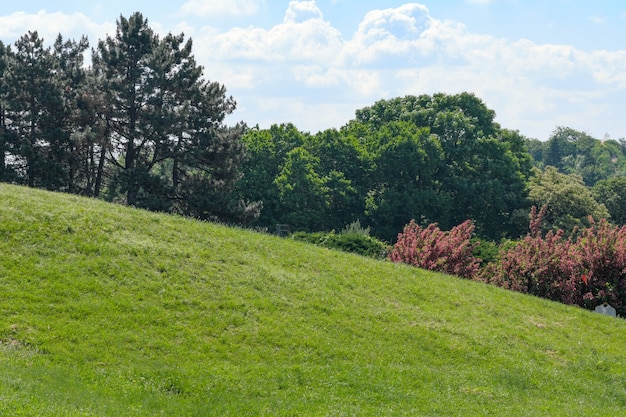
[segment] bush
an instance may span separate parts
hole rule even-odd
[[[598,222],[589,219],[591,226],[576,233],[577,237],[564,238],[562,229],[556,232],[549,231],[544,237],[541,232],[541,224],[545,208],[538,212],[534,207],[531,213],[530,232],[523,240],[518,242],[510,248],[502,251],[497,262],[490,264],[477,275],[477,279],[513,290],[591,309],[605,301],[614,306],[620,315],[626,314],[626,227],[617,228],[604,219]]]
[[[341,234],[353,234],[357,235],[370,236],[371,231],[370,227],[362,227],[360,223],[360,220],[357,219],[357,220],[350,224],[345,227],[340,233]]]
[[[412,220],[398,236],[398,240],[389,253],[388,258],[394,262],[401,262],[426,269],[442,272],[467,278],[473,277],[478,271],[481,260],[475,257],[472,253],[478,243],[471,243],[471,236],[474,229],[473,223],[468,220],[447,232],[440,230],[435,222],[424,229]]]
[[[375,238],[362,233],[344,232],[338,234],[333,231],[328,233],[320,232],[311,233],[297,232],[292,235],[293,239],[307,242],[331,249],[354,253],[364,256],[371,257],[377,259],[385,259],[387,252],[387,244]]]
[[[480,266],[483,267],[488,264],[496,261],[500,252],[500,246],[493,242],[476,238],[472,238],[471,242],[476,245],[472,251],[473,256],[481,260]]]
[[[570,254],[571,238],[564,239],[562,229],[557,232],[550,231],[543,237],[541,231],[541,218],[546,210],[538,214],[534,208],[531,215],[531,232],[521,241],[515,244],[509,249],[501,253],[497,262],[490,264],[478,274],[478,279],[512,290],[575,305],[578,301],[574,288],[576,284],[575,265],[569,262]]]
[[[572,262],[575,262],[578,272],[579,284],[582,294],[582,303],[577,303],[583,307],[594,308],[599,304],[606,301],[616,308],[617,312],[622,316],[626,316],[626,225],[619,228],[611,225],[605,218],[595,223],[590,217],[591,227],[582,231],[572,251]]]

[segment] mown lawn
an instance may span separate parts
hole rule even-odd
[[[433,416],[569,416],[626,415],[626,321],[468,281],[243,230],[122,207],[93,200],[0,184],[0,415],[15,416]]]

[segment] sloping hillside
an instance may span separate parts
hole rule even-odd
[[[626,322],[473,282],[324,249],[289,240],[221,226],[126,208],[93,200],[0,184],[0,416],[291,416],[298,415],[331,416],[447,416],[451,415],[538,416],[624,415],[626,408]]]

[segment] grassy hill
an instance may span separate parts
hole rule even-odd
[[[0,184],[0,415],[13,416],[388,416],[571,416],[624,415],[626,411],[626,321],[460,279],[329,250],[253,232],[126,208],[93,200]]]

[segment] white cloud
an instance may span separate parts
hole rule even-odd
[[[181,6],[181,13],[186,15],[218,17],[223,16],[240,16],[253,15],[257,13],[265,7],[265,0],[221,0],[217,1],[211,0],[189,0]]]
[[[604,51],[596,51],[589,53],[583,54],[585,66],[589,67],[595,80],[604,85],[613,85],[621,89],[626,89],[626,74],[623,69],[626,68],[626,50],[616,52]]]
[[[89,37],[90,43],[95,44],[97,40],[105,37],[107,33],[115,33],[115,22],[99,24],[92,21],[82,13],[66,14],[57,12],[51,13],[42,10],[35,14],[29,14],[22,12],[18,12],[5,16],[0,16],[0,37],[6,42],[10,42],[15,40],[30,31],[37,31],[39,35],[49,44],[53,43],[59,33],[65,38],[72,38],[79,39],[83,34]]]
[[[414,61],[427,54],[437,47],[436,43],[438,38],[447,31],[456,31],[457,29],[450,22],[442,22],[432,19],[427,8],[421,4],[409,3],[394,9],[374,10],[367,13],[354,36],[347,44],[344,52],[346,59],[354,65],[372,64],[388,58],[390,56],[400,57],[404,61]]]
[[[294,79],[303,83],[308,87],[315,88],[341,88],[349,91],[353,96],[360,97],[366,97],[376,99],[380,94],[383,83],[380,72],[361,69],[349,69],[333,67],[325,69],[318,65],[310,66],[297,66],[293,68]]]
[[[378,42],[389,38],[408,41],[416,39],[427,29],[432,25],[433,21],[426,6],[415,3],[409,3],[394,9],[374,10],[367,13],[358,28],[355,38],[361,40],[365,43],[369,43]]]
[[[220,63],[212,63],[209,68],[205,68],[204,75],[205,79],[218,82],[225,85],[229,91],[233,89],[240,91],[251,90],[255,88],[257,82],[261,80],[259,68],[250,65],[244,66],[238,66],[235,68],[231,65]]]
[[[321,11],[316,4],[315,1],[311,0],[312,1],[290,1],[289,5],[284,18],[284,22],[291,22],[298,23],[303,22],[307,20],[314,19],[323,19],[323,15]]]
[[[321,13],[313,1],[291,1],[285,17],[284,21],[268,30],[254,27],[240,28],[233,28],[226,32],[211,36],[203,37],[201,43],[207,56],[211,56],[215,59],[230,60],[239,60],[273,62],[299,62],[303,61],[327,63],[336,59],[342,48],[342,40],[341,33],[331,26],[329,22],[323,20]]]
[[[411,3],[395,8],[371,11],[364,16],[356,32],[347,38],[327,21],[314,1],[291,1],[282,22],[268,29],[251,27],[234,29],[202,38],[201,42],[202,54],[222,67],[226,86],[231,82],[241,97],[239,101],[250,115],[250,123],[290,121],[309,130],[338,127],[354,117],[355,110],[383,98],[415,94],[474,92],[498,113],[498,120],[504,127],[520,129],[523,134],[544,139],[549,135],[544,126],[570,125],[575,128],[583,120],[598,117],[601,108],[605,120],[611,112],[602,102],[626,91],[626,51],[617,52],[605,51],[585,52],[568,45],[540,44],[525,40],[513,41],[472,33],[460,22],[435,19],[424,5]],[[281,110],[282,116],[270,110],[272,102]],[[258,95],[263,95],[265,101],[260,105]],[[293,119],[280,120],[286,114]]]
[[[354,107],[355,103],[335,101],[331,102],[323,102],[304,100],[299,96],[295,95],[290,97],[277,95],[261,97],[257,95],[248,99],[238,100],[238,110],[232,115],[227,118],[226,123],[232,124],[243,118],[251,127],[257,124],[262,128],[267,128],[273,124],[292,123],[300,130],[314,133],[329,128],[342,126],[349,120],[354,117],[354,112],[357,108],[373,104],[369,101],[358,102],[358,107]]]
[[[229,31],[202,42],[215,58],[228,60],[239,59],[275,62],[321,61],[326,62],[332,59],[341,48],[341,35],[326,24],[320,25],[310,21],[299,23],[290,22],[278,25],[269,30],[257,28],[234,28]]]
[[[183,31],[194,38],[194,53],[209,79],[224,83],[239,104],[233,118],[266,127],[273,123],[292,122],[302,129],[314,131],[342,125],[354,117],[355,110],[381,99],[412,94],[474,92],[498,113],[497,121],[505,127],[518,129],[525,135],[546,139],[555,126],[564,125],[602,135],[610,128],[605,126],[620,120],[626,109],[622,98],[626,92],[626,51],[583,51],[569,45],[542,44],[522,39],[514,41],[473,33],[459,22],[437,19],[421,4],[414,3],[366,13],[354,34],[342,33],[327,20],[315,1],[290,1],[282,21],[269,28],[241,27],[223,31],[208,26],[201,28],[182,22],[173,27],[151,21],[151,26],[159,33]],[[16,13],[0,18],[0,39],[8,43],[30,30],[37,30],[50,44],[60,31],[66,38],[88,34],[93,47],[97,40],[115,34],[115,23],[95,23],[81,13],[66,14],[41,12],[34,14]],[[213,5],[213,13],[234,13],[256,13],[265,6],[261,1],[237,0]],[[624,136],[626,132],[608,132],[615,136]],[[193,1],[188,1],[185,6],[192,7]],[[203,12],[196,8],[196,16]],[[214,3],[207,1],[195,5]]]

